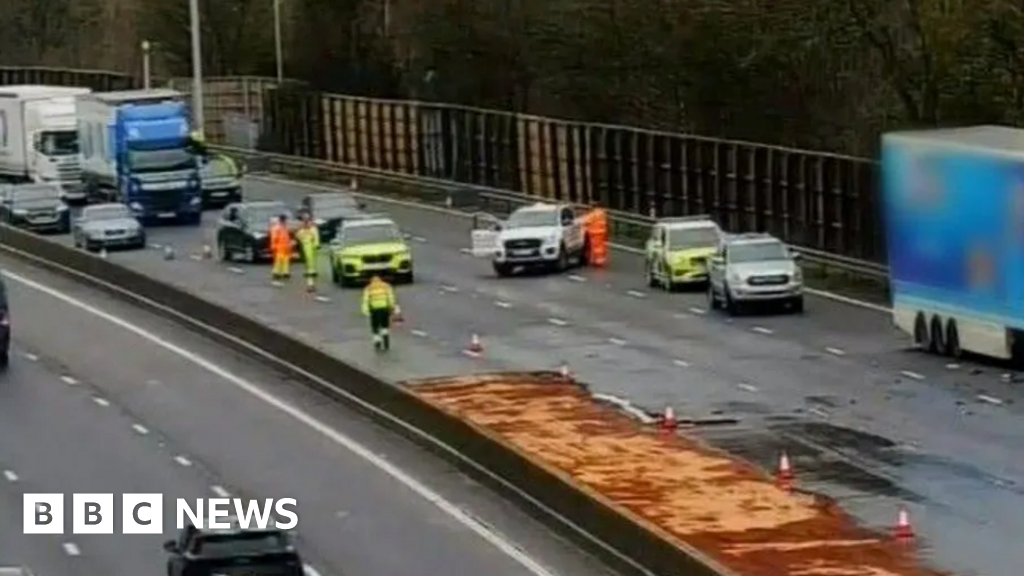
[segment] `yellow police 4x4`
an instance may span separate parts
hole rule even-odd
[[[414,278],[412,253],[397,224],[392,219],[371,217],[365,219],[344,221],[331,243],[331,265],[332,279],[335,284],[344,287],[364,282],[377,275],[389,280],[402,283],[412,283]]]
[[[716,251],[723,235],[719,226],[707,216],[692,216],[690,217],[666,218],[657,220],[652,227],[651,235],[646,244],[645,253],[645,272],[650,287],[661,287],[670,291],[680,286],[706,283],[708,279],[707,263]]]

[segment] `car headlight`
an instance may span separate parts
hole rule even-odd
[[[545,239],[545,243],[550,244],[557,244],[560,239],[560,235],[557,231],[552,233]]]
[[[24,216],[28,214],[27,210],[23,209],[14,209],[13,212],[16,215],[20,216]]]
[[[798,269],[793,273],[792,278],[793,282],[800,283],[802,283],[803,279],[803,277],[802,270]]]
[[[190,205],[194,206],[200,204],[201,200],[201,198],[197,197],[193,197],[190,201]]]
[[[134,211],[139,212],[143,211],[143,208],[141,204],[137,202],[133,202],[129,204],[129,208]]]
[[[59,205],[56,209],[60,212],[65,212],[69,210],[68,206],[64,205]]]
[[[734,273],[729,273],[728,278],[731,283],[738,284],[742,284],[746,281],[738,274]]]
[[[254,232],[252,235],[254,239],[260,240],[266,237],[266,234],[262,232]]]

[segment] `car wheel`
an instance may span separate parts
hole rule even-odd
[[[73,235],[73,244],[75,248],[80,249],[82,248],[82,244],[81,240],[77,235]]]
[[[718,310],[720,307],[719,301],[717,297],[714,288],[710,282],[707,289],[707,300],[708,308],[712,310]]]
[[[257,263],[258,257],[254,248],[251,243],[247,243],[245,248],[243,252],[243,257],[244,261],[253,264]]]
[[[648,287],[653,288],[658,288],[659,284],[654,272],[653,263],[648,262],[646,266],[647,281]]]
[[[723,288],[723,297],[725,310],[730,316],[739,314],[739,306],[737,302],[735,302],[731,295],[728,285],[724,285]]]
[[[413,284],[415,279],[414,275],[415,274],[411,271],[401,276],[401,284]]]
[[[496,274],[500,277],[508,277],[512,275],[513,268],[510,264],[504,263],[498,263],[493,263],[493,268]]]
[[[799,314],[804,312],[804,300],[803,296],[799,296],[794,298],[792,302],[792,312]]]
[[[0,352],[0,370],[5,369],[9,366],[10,359],[10,355],[8,350],[3,350],[5,351]]]
[[[222,262],[228,263],[232,261],[233,255],[228,249],[225,242],[222,240],[218,240],[217,245],[217,250],[218,260]]]
[[[559,256],[557,264],[557,272],[563,272],[569,269],[571,266],[569,255],[565,246],[561,244]]]
[[[331,280],[333,284],[340,286],[342,277],[336,265],[331,265]]]

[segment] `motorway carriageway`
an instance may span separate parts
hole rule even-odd
[[[0,565],[27,565],[39,576],[135,576],[165,574],[164,540],[174,537],[173,497],[297,497],[300,523],[296,533],[310,576],[413,576],[453,574],[485,574],[499,576],[602,576],[606,569],[451,468],[330,401],[182,328],[72,282],[6,258],[0,258],[9,293],[15,339],[10,370],[0,376],[0,475]],[[70,506],[72,492],[120,493],[165,493],[164,535],[74,535],[68,515],[65,535],[22,535],[22,493],[66,493],[65,506]]]
[[[1016,541],[1024,531],[1024,461],[1019,456],[1022,393],[1003,370],[966,364],[948,366],[945,360],[907,351],[885,314],[821,298],[809,298],[805,316],[751,316],[732,319],[707,311],[704,294],[668,294],[646,288],[639,257],[615,250],[609,270],[577,270],[573,274],[495,279],[488,263],[468,257],[469,219],[419,207],[371,202],[370,209],[389,212],[411,236],[418,284],[398,289],[407,324],[399,331],[392,354],[383,358],[371,353],[365,321],[358,313],[359,290],[342,291],[321,282],[329,302],[318,302],[304,295],[299,277],[287,288],[270,287],[268,266],[228,265],[199,257],[203,244],[213,245],[218,213],[208,212],[201,230],[184,227],[153,228],[150,235],[154,250],[110,254],[110,259],[228,305],[334,353],[345,360],[395,380],[503,369],[553,369],[564,361],[593,390],[656,412],[671,404],[681,417],[736,418],[736,425],[699,428],[707,440],[773,470],[782,449],[788,450],[803,487],[830,495],[870,526],[886,529],[894,525],[899,505],[906,503],[932,563],[944,569],[998,576],[1016,576],[1014,566],[1024,565],[1024,549]],[[250,176],[245,191],[250,199],[278,198],[292,205],[316,186]],[[479,359],[463,354],[473,332],[479,332],[486,350]],[[166,262],[159,248],[173,246],[177,258]]]

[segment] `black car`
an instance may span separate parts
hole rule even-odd
[[[366,205],[356,199],[353,195],[344,193],[320,193],[305,196],[300,203],[299,212],[309,214],[317,225],[322,243],[328,243],[336,236],[338,228],[346,220],[359,219],[368,217],[365,211]]]
[[[304,576],[303,563],[288,533],[275,527],[252,529],[242,529],[235,518],[226,520],[230,527],[222,529],[197,528],[190,524],[180,532],[177,539],[164,542],[164,548],[170,555],[167,561],[167,576],[211,576],[215,574],[227,576]]]
[[[0,369],[6,368],[9,363],[9,354],[11,335],[11,331],[9,311],[9,305],[5,282],[0,277]]]
[[[247,262],[254,263],[270,259],[269,233],[271,224],[281,215],[285,215],[290,230],[294,231],[297,223],[292,213],[284,203],[276,201],[254,201],[230,204],[223,211],[219,220],[216,238],[218,254],[222,261],[231,261],[237,258]]]
[[[63,190],[58,184],[42,183],[29,183],[31,184],[7,185],[0,193],[0,220],[12,226],[36,232],[69,233],[71,225],[70,211],[63,199]]]

